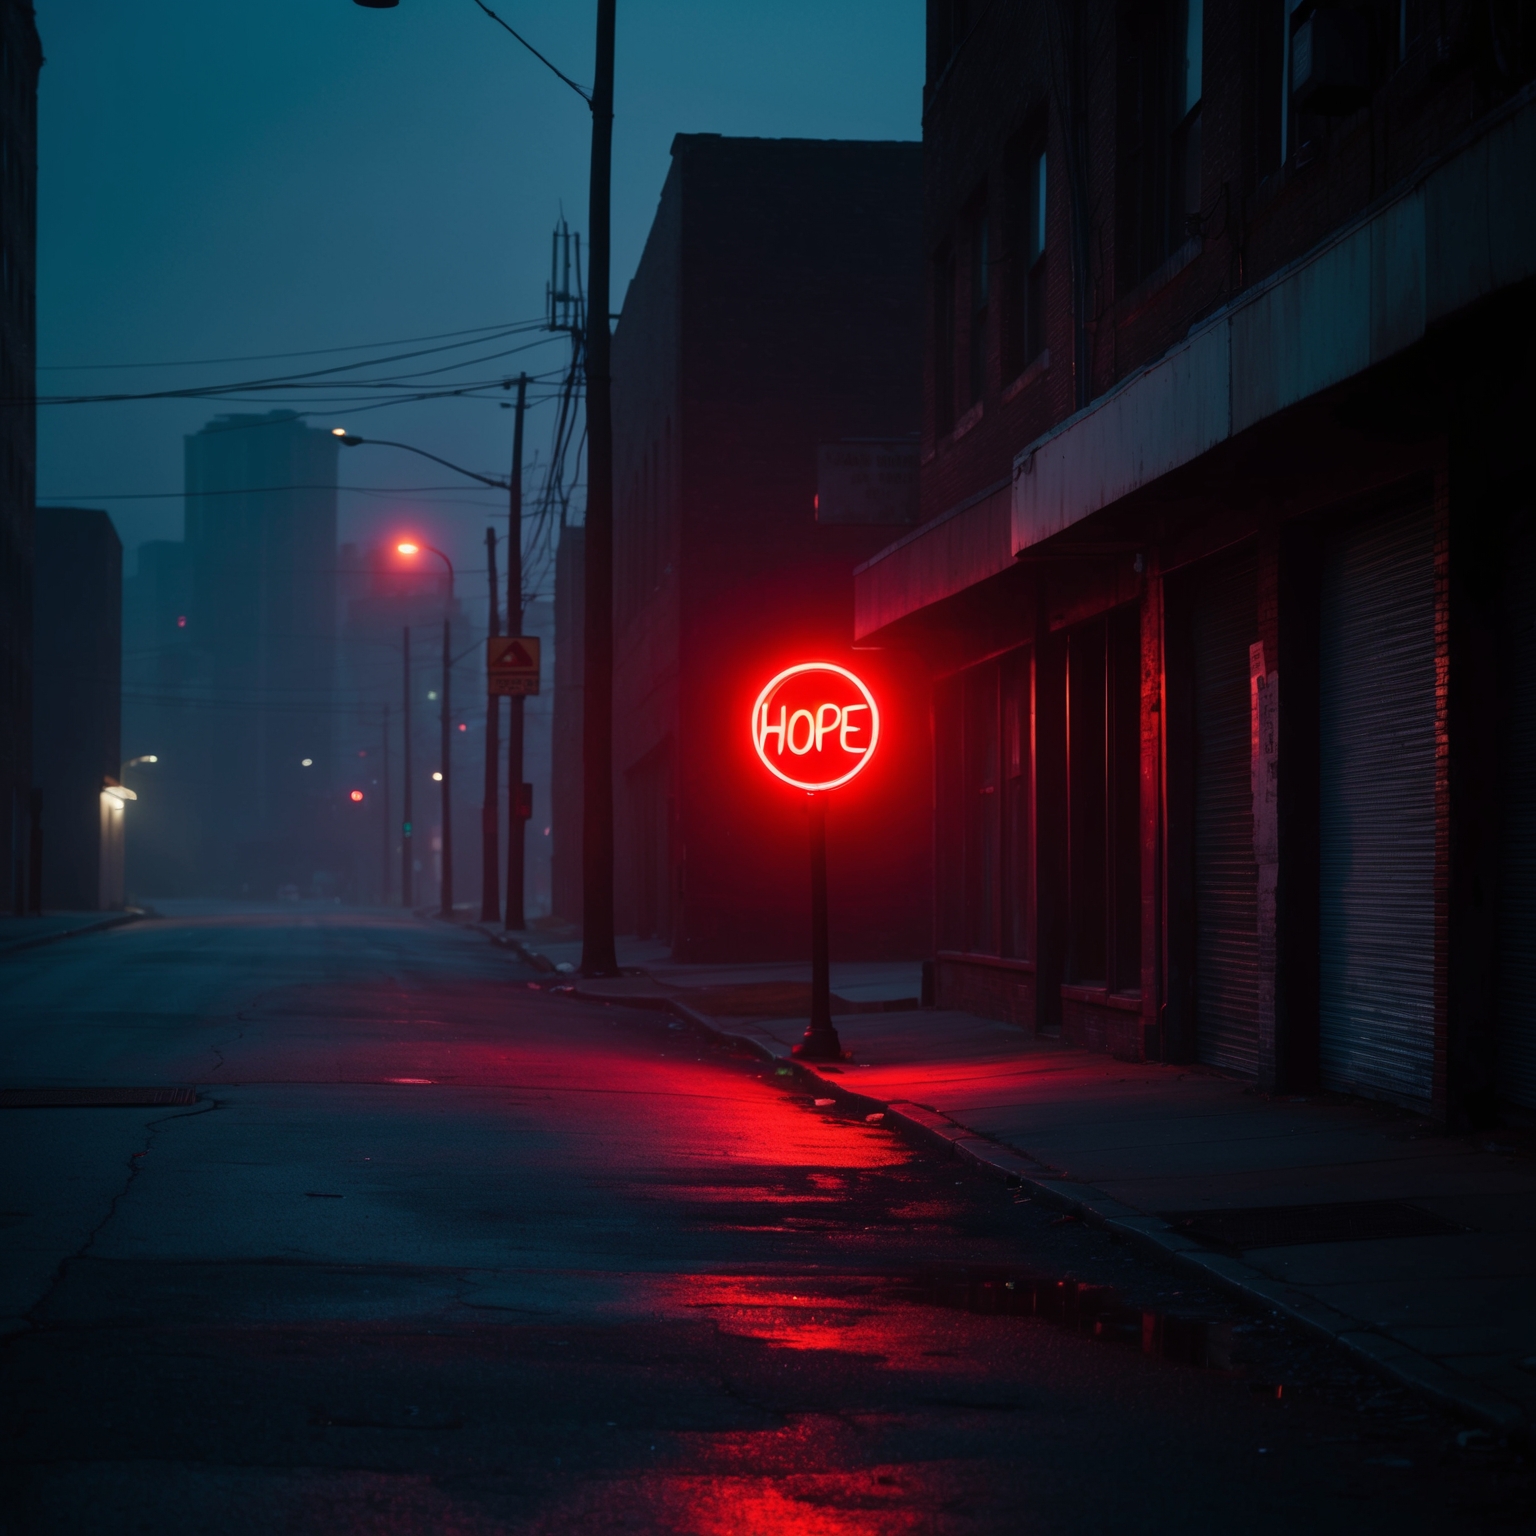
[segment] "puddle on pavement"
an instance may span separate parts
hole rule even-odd
[[[1150,1358],[1216,1371],[1233,1369],[1234,1320],[1191,1310],[1154,1310],[1128,1304],[1114,1287],[1065,1279],[1051,1279],[998,1272],[984,1274],[910,1270],[885,1274],[803,1277],[797,1282],[766,1276],[692,1276],[675,1285],[674,1297],[685,1309],[713,1311],[724,1331],[755,1337],[791,1349],[834,1349],[912,1362],[929,1351],[921,1347],[933,1330],[922,1318],[922,1309],[933,1307],[982,1315],[1036,1319],[1080,1336],[1138,1349]]]
[[[1186,1312],[1151,1310],[1127,1304],[1115,1287],[1063,1279],[1001,1274],[984,1276],[941,1274],[927,1274],[898,1289],[909,1301],[979,1314],[1037,1318],[1081,1335],[1140,1348],[1148,1357],[1217,1370],[1232,1369],[1233,1320]]]
[[[1153,1309],[1129,1302],[1115,1286],[1020,1271],[931,1269],[867,1276],[855,1295],[770,1294],[772,1283],[716,1281],[722,1290],[706,1302],[696,1297],[690,1305],[749,1309],[758,1315],[747,1331],[794,1348],[848,1347],[868,1325],[870,1312],[885,1310],[891,1304],[933,1307],[984,1315],[1033,1318],[1081,1336],[1138,1349],[1149,1358],[1215,1371],[1233,1370],[1234,1318],[1192,1309]],[[767,1224],[772,1206],[790,1202],[815,1208],[841,1193],[834,1188],[813,1192],[779,1193],[766,1201],[764,1215],[744,1219],[739,1205],[732,1214],[743,1225]],[[950,1213],[943,1202],[929,1199],[885,1210],[885,1221],[941,1220]],[[834,1218],[823,1223],[805,1215],[787,1218],[779,1213],[772,1230],[843,1224]],[[711,1192],[721,1203],[707,1214],[713,1225],[726,1216],[724,1201],[741,1202],[743,1190]],[[806,1098],[805,1107],[819,1110],[847,1108],[825,1098]],[[766,1314],[780,1308],[796,1318],[769,1322]],[[834,1113],[824,1123],[857,1124],[843,1114]],[[821,1318],[808,1326],[806,1312],[821,1312]],[[753,1202],[764,1200],[764,1191],[754,1190]],[[868,1231],[868,1212],[859,1219]],[[791,1075],[781,1065],[775,1076]]]

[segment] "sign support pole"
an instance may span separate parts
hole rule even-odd
[[[403,753],[403,808],[401,854],[401,898],[403,907],[409,909],[413,906],[412,876],[414,849],[413,841],[412,782],[413,768],[412,741],[410,629],[407,625],[403,630]]]
[[[844,1051],[831,1019],[829,943],[825,829],[825,795],[811,794],[808,800],[809,842],[811,877],[812,971],[810,1023],[802,1041],[792,1053],[800,1059],[830,1061],[843,1060]]]
[[[441,892],[440,917],[452,921],[454,906],[453,853],[451,815],[451,707],[450,698],[451,676],[451,619],[446,611],[443,622],[443,662],[440,716],[441,796],[441,811],[442,825],[440,858]],[[452,603],[452,579],[450,574],[449,602]]]
[[[806,791],[811,875],[812,975],[810,1020],[805,1035],[791,1054],[805,1060],[834,1061],[847,1059],[831,1017],[828,897],[826,863],[825,809],[827,793],[848,783],[868,763],[880,736],[879,710],[873,694],[856,674],[832,662],[807,662],[786,668],[766,684],[753,706],[751,731],[754,747],[764,767],[783,782]],[[812,678],[835,696],[804,691]],[[769,741],[776,745],[776,757],[770,755]],[[837,702],[836,691],[843,692],[844,702]]]
[[[481,828],[482,838],[482,893],[481,922],[499,922],[501,914],[499,882],[499,836],[498,813],[500,748],[499,743],[500,697],[488,690],[486,716],[484,776]],[[496,545],[494,529],[487,527],[485,537],[489,582],[488,635],[494,638],[500,635],[497,581]]]
[[[522,790],[524,765],[524,699],[517,694],[509,700],[508,773],[508,816],[506,873],[505,930],[518,931],[525,929],[525,821]],[[522,549],[522,488],[524,432],[528,376],[522,372],[518,382],[511,471],[509,478],[507,599],[506,603],[508,635],[521,636],[524,624]]]

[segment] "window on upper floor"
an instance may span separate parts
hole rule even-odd
[[[953,426],[956,414],[956,265],[953,247],[947,243],[934,256],[932,267],[933,381],[934,431],[936,437],[942,437]]]
[[[1251,57],[1249,79],[1252,94],[1244,109],[1252,129],[1250,145],[1249,184],[1255,185],[1278,168],[1284,160],[1282,113],[1278,110],[1284,88],[1286,36],[1284,17],[1290,0],[1252,0]]]
[[[1118,262],[1122,290],[1132,288],[1154,271],[1199,230],[1201,207],[1201,114],[1203,83],[1203,0],[1129,0],[1120,7],[1118,78]]]
[[[967,241],[969,260],[968,306],[969,318],[967,353],[967,405],[974,405],[982,399],[985,388],[988,350],[988,328],[991,293],[991,260],[988,216],[985,195],[981,194],[973,205],[967,220]]]
[[[1008,290],[1004,319],[1003,356],[1004,377],[1011,380],[1023,372],[1045,349],[1046,216],[1047,212],[1047,152],[1043,135],[1025,134],[1016,139],[1008,151],[1006,266]]]
[[[1278,27],[1283,53],[1279,122],[1284,157],[1302,165],[1315,158],[1325,146],[1334,123],[1367,107],[1376,89],[1396,70],[1427,35],[1437,47],[1444,46],[1449,10],[1434,0],[1282,0],[1283,20],[1266,17],[1265,27]],[[1488,5],[1486,32],[1480,24],[1474,31],[1485,38],[1494,58],[1508,58],[1507,39],[1499,33],[1501,17],[1518,19],[1519,5]]]

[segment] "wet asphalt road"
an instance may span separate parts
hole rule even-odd
[[[1531,1462],[1273,1324],[1191,1287],[1112,1240],[834,1106],[817,1108],[792,1081],[656,1014],[586,1006],[530,987],[541,979],[478,936],[385,916],[202,909],[0,961],[0,1085],[197,1083],[201,1099],[186,1109],[0,1109],[0,1317],[0,1531],[20,1533],[387,1533],[391,1536],[654,1532],[709,1536],[902,1536],[912,1533],[1519,1531],[1533,1522]],[[1234,1325],[1232,1368],[1210,1370],[1146,1357],[1130,1330],[965,1309],[1063,1280],[1114,1286],[1125,1306],[1226,1320]]]

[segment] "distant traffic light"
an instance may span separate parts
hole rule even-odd
[[[364,792],[359,789],[352,789],[349,797],[353,803],[362,803],[365,798]]]

